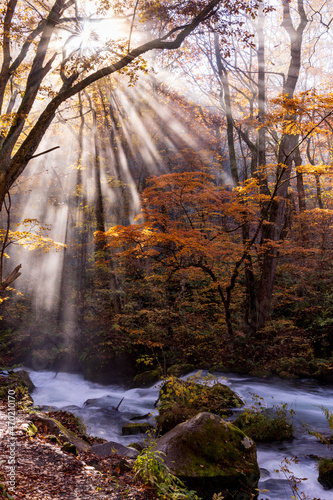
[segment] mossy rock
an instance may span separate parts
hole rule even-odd
[[[61,445],[62,444],[58,438],[57,437],[57,436],[50,434],[52,435],[47,435],[46,438],[48,441],[52,443]]]
[[[326,490],[329,490],[333,488],[333,459],[322,459],[319,461],[318,470],[319,474],[318,481]]]
[[[39,413],[35,413],[34,416],[35,421],[40,422],[49,431],[58,438],[61,443],[69,442],[73,444],[78,450],[83,451],[89,451],[91,447],[87,442],[79,437],[73,432],[63,426],[60,422],[55,419],[51,418]]]
[[[226,385],[219,383],[215,383],[211,385],[197,383],[191,378],[186,381],[171,377],[161,388],[157,404],[159,414],[156,418],[157,428],[159,432],[163,433],[167,432],[180,423],[185,421],[200,412],[205,411],[224,416],[231,415],[231,409],[239,407],[244,404],[240,397]]]
[[[256,442],[269,442],[291,440],[293,439],[293,428],[292,423],[288,422],[286,412],[282,409],[264,410],[259,412],[253,411],[244,411],[237,419],[233,421],[233,425],[239,428],[247,435]]]
[[[0,375],[0,399],[4,399],[7,400],[9,390],[14,390],[15,394],[14,396],[16,401],[20,401],[24,399],[27,405],[32,405],[33,403],[30,394],[35,387],[30,378],[29,374],[25,370],[21,370],[16,372],[10,372],[9,375]]]
[[[83,439],[89,442],[86,433],[86,428],[81,418],[77,416],[70,412],[62,410],[52,410],[46,412],[46,416],[53,418],[60,422],[65,428],[73,432],[78,436]]]
[[[154,369],[156,370],[152,370],[141,373],[135,376],[134,379],[132,386],[135,387],[148,387],[153,385],[158,382],[161,378],[162,374],[160,369]]]
[[[151,424],[147,422],[142,422],[144,423],[131,423],[125,424],[122,428],[122,435],[134,435],[142,433],[145,433],[149,431],[153,431],[155,429],[154,428]]]
[[[75,445],[69,442],[64,442],[61,447],[62,451],[66,451],[66,452],[74,454],[76,457],[77,453],[77,449]]]
[[[258,497],[257,487],[260,474],[256,456],[256,447],[254,442],[235,426],[218,416],[208,412],[202,412],[189,420],[178,425],[157,441],[156,450],[165,454],[164,462],[176,476],[184,482],[187,488],[195,490],[203,500],[211,500],[214,494],[222,493],[224,500],[236,499],[238,494],[245,500]]]
[[[195,366],[191,364],[175,364],[168,368],[167,373],[168,375],[172,375],[176,377],[180,377],[189,373],[195,370]]]
[[[146,446],[145,446],[144,442],[133,442],[128,445],[129,448],[133,448],[139,452],[140,453],[144,450]]]

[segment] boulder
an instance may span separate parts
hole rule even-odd
[[[159,414],[156,419],[157,429],[162,434],[169,431],[178,424],[194,416],[200,412],[209,412],[224,416],[230,415],[232,413],[231,409],[239,407],[244,404],[240,397],[226,385],[219,383],[214,383],[213,385],[201,384],[197,382],[193,377],[185,381],[172,377],[163,384],[160,390],[159,397],[156,404],[159,410]]]
[[[202,412],[189,420],[178,425],[157,441],[156,450],[165,454],[164,461],[171,471],[191,490],[196,490],[199,496],[204,500],[211,500],[214,494],[221,493],[225,500],[235,499],[240,493],[242,500],[257,498],[258,494],[257,488],[260,474],[256,454],[256,444],[239,429],[220,417],[208,412]]]
[[[127,447],[121,444],[116,442],[111,441],[101,444],[94,444],[91,448],[91,452],[97,454],[100,458],[104,458],[115,454],[119,455],[123,457],[131,458],[135,458],[139,455],[139,451],[133,448]]]

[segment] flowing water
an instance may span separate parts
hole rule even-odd
[[[301,482],[300,489],[311,499],[329,500],[333,498],[333,491],[326,491],[317,481],[317,473],[315,456],[333,458],[333,450],[325,447],[306,431],[303,424],[308,424],[325,435],[329,435],[329,427],[321,406],[333,411],[333,386],[322,385],[312,380],[299,380],[263,379],[232,374],[215,374],[221,382],[228,385],[252,406],[254,395],[263,398],[268,407],[287,402],[288,408],[296,411],[293,420],[295,428],[295,439],[290,442],[263,444],[257,446],[259,464],[261,471],[260,489],[265,490],[260,495],[259,499],[282,500],[290,500],[293,495],[287,479],[282,472],[277,472],[285,457],[289,459],[297,456],[299,462],[287,466],[295,477],[308,479]],[[36,387],[32,395],[35,405],[50,406],[71,411],[83,419],[88,433],[127,445],[136,440],[142,440],[145,436],[121,436],[121,427],[133,417],[144,416],[149,413],[153,415],[156,411],[154,404],[158,396],[159,389],[158,385],[145,389],[135,389],[125,390],[115,385],[106,386],[84,380],[83,376],[77,374],[59,373],[55,376],[55,372],[29,370],[31,378]],[[114,410],[122,399],[119,411]]]

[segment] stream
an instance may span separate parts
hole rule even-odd
[[[285,458],[297,457],[299,462],[288,465],[288,469],[298,478],[307,478],[299,487],[300,491],[304,491],[307,499],[328,500],[333,499],[333,490],[327,492],[317,481],[318,473],[316,467],[316,461],[313,456],[333,458],[333,450],[326,447],[306,432],[302,423],[306,423],[325,435],[330,435],[329,426],[321,407],[323,406],[333,412],[333,386],[321,385],[316,380],[283,380],[276,378],[264,379],[234,374],[224,374],[216,373],[217,380],[229,386],[245,400],[248,406],[252,406],[254,395],[264,398],[265,405],[269,407],[284,403],[288,403],[288,408],[295,411],[293,422],[295,429],[295,439],[289,442],[262,444],[257,445],[258,462],[261,469],[260,490],[265,490],[260,493],[259,499],[280,500],[291,500],[292,494],[287,477],[281,472],[277,472]],[[106,386],[86,380],[80,374],[59,373],[28,370],[31,378],[36,387],[32,395],[35,405],[67,410],[82,418],[87,428],[87,433],[127,445],[134,441],[142,440],[146,436],[121,436],[121,427],[133,417],[156,413],[154,405],[159,393],[159,384],[149,388],[138,388],[125,390],[115,385]],[[118,412],[114,409],[118,404],[123,399]],[[207,372],[201,372],[203,377]]]

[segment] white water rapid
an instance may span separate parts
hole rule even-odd
[[[258,460],[261,471],[260,490],[267,490],[260,493],[259,499],[280,500],[290,500],[293,495],[287,479],[282,472],[276,472],[285,458],[298,457],[299,463],[288,466],[291,472],[298,478],[308,478],[300,484],[300,492],[304,491],[308,499],[329,500],[333,498],[333,492],[324,490],[317,480],[318,475],[314,456],[333,458],[333,450],[319,443],[304,430],[303,423],[310,425],[325,435],[329,435],[329,427],[321,406],[333,411],[333,386],[322,385],[312,380],[298,380],[262,379],[232,374],[215,374],[221,382],[228,385],[251,405],[253,394],[263,398],[268,407],[286,402],[296,413],[293,421],[295,428],[295,439],[289,442],[262,444],[257,445]],[[136,389],[124,390],[117,386],[105,386],[85,380],[79,374],[58,373],[43,371],[38,372],[29,370],[31,378],[36,387],[32,395],[35,405],[50,406],[70,411],[82,418],[86,426],[88,433],[125,444],[138,440],[142,440],[145,436],[121,436],[121,427],[133,417],[155,412],[154,404],[158,396],[159,389],[158,385],[145,389]],[[124,397],[118,412],[113,410]],[[202,372],[202,376],[207,374]]]

